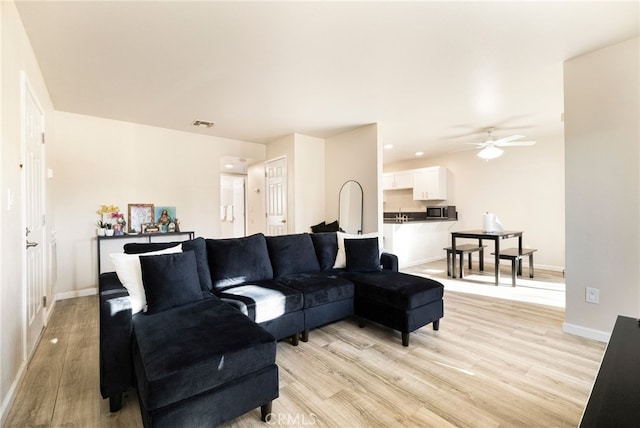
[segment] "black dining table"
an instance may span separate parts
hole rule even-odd
[[[452,255],[453,261],[451,270],[452,278],[456,278],[456,240],[460,238],[477,239],[481,248],[483,240],[492,240],[494,243],[495,267],[495,285],[499,285],[500,272],[499,268],[500,254],[500,241],[505,239],[514,238],[518,238],[518,249],[520,254],[522,251],[522,231],[510,231],[492,232],[480,230],[470,230],[466,231],[451,232],[452,240]]]

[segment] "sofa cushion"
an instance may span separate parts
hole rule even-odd
[[[325,221],[322,221],[322,222],[316,225],[310,226],[312,233],[318,233],[322,231],[326,224]]]
[[[225,302],[235,307],[242,313],[255,322],[260,323],[274,319],[284,314],[296,311],[301,310],[303,306],[303,295],[297,290],[285,286],[274,280],[268,281],[258,281],[224,288],[215,291],[215,295]]]
[[[288,287],[298,290],[304,294],[304,308],[309,308],[341,300],[353,298],[354,294],[354,284],[350,281],[341,277],[335,272],[310,272],[291,275],[284,277],[278,278],[277,281]]]
[[[345,239],[344,241],[346,258],[346,270],[350,272],[373,272],[381,270],[379,247],[379,241],[377,237],[373,238],[357,239]]]
[[[337,234],[334,232],[327,232],[325,233],[315,233],[310,235],[313,243],[317,259],[318,259],[320,270],[324,271],[333,269],[335,262],[338,250]]]
[[[303,233],[296,234],[265,237],[273,272],[275,278],[282,276],[303,272],[318,271],[320,268],[313,244],[309,234]]]
[[[269,257],[265,236],[261,233],[246,237],[225,239],[205,239],[211,276],[214,289],[255,281],[268,280],[273,279],[273,271]]]
[[[274,364],[276,355],[276,345],[274,337],[232,307],[212,296],[203,300],[147,316],[141,314],[134,316],[134,363],[136,367],[139,394],[145,408],[150,411],[184,400]]]
[[[311,227],[312,232],[315,233],[336,232],[339,230],[339,224],[337,219],[333,222],[328,224],[324,221],[316,225],[312,226]]]
[[[152,252],[161,250],[181,245],[183,243],[180,241],[174,241],[170,242],[139,242],[127,243],[123,245],[124,253],[129,254],[140,254]]]
[[[141,311],[146,310],[147,303],[142,278],[142,274],[140,265],[139,254],[128,254],[116,253],[110,255],[116,271],[118,278],[122,284],[127,290],[130,297],[132,313],[134,314]],[[148,255],[167,254],[174,253],[183,251],[179,245],[178,245],[176,246],[148,253]]]
[[[199,237],[192,240],[172,242],[128,243],[124,245],[124,252],[128,254],[138,254],[151,252],[181,245],[183,251],[191,251],[195,252],[199,280],[202,291],[210,291],[212,288],[212,282],[208,262],[205,238]]]
[[[344,243],[344,239],[365,239],[377,237],[379,239],[381,239],[378,233],[372,233],[359,235],[357,234],[349,234],[341,232],[337,232],[338,251],[334,265],[334,268],[346,268],[346,255]],[[378,248],[383,248],[380,244]]]
[[[356,300],[359,295],[398,309],[406,310],[416,308],[443,298],[444,287],[440,282],[419,276],[396,272],[384,270],[377,272],[343,272],[342,276],[354,282]]]
[[[198,276],[196,258],[193,250],[181,253],[149,256],[140,255],[140,262],[143,282],[148,308],[146,314],[152,314],[202,299],[202,293]]]

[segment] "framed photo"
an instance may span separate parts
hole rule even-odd
[[[156,206],[155,209],[155,224],[157,224],[161,232],[171,232],[175,231],[176,207],[172,206]]]
[[[154,223],[154,204],[128,204],[128,216],[129,232],[134,230],[138,232],[142,232],[142,226],[150,223]]]

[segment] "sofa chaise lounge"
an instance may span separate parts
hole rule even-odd
[[[272,402],[278,395],[278,369],[275,363],[277,340],[288,339],[297,346],[299,338],[307,342],[311,330],[352,315],[359,317],[361,326],[368,320],[401,331],[403,346],[409,346],[409,333],[429,323],[437,330],[443,313],[443,285],[436,281],[399,272],[396,255],[379,252],[378,238],[344,239],[344,235],[336,232],[265,237],[261,234],[231,239],[196,239],[186,242],[126,244],[124,255],[113,255],[116,272],[101,273],[99,280],[100,315],[100,384],[102,397],[109,398],[111,411],[119,411],[124,391],[137,387],[144,426],[216,426],[260,406],[263,421],[268,419]],[[116,262],[117,257],[139,267],[147,305],[146,313],[135,300],[135,288]]]

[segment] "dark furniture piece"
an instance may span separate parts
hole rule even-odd
[[[278,380],[275,362],[275,341],[290,338],[293,345],[298,345],[298,337],[307,342],[310,330],[352,315],[388,326],[401,332],[403,345],[408,346],[411,332],[429,323],[437,330],[443,314],[443,285],[435,281],[398,272],[397,256],[378,252],[378,238],[344,239],[340,249],[346,255],[339,257],[337,233],[333,232],[266,237],[261,234],[231,239],[196,239],[179,243],[133,243],[125,245],[125,252],[139,258],[143,279],[154,278],[156,282],[144,283],[149,310],[132,314],[130,296],[115,272],[101,273],[99,282],[100,306],[100,382],[102,397],[109,398],[112,412],[119,410],[123,391],[137,387],[144,426],[215,425],[234,418],[256,407],[261,407],[263,420],[267,418],[272,400],[278,396]],[[175,274],[176,269],[168,269],[163,276],[152,276],[147,266],[166,267],[165,259],[171,262],[186,260],[192,263],[190,270]],[[168,302],[156,297],[167,276],[175,277],[168,290]],[[182,252],[149,256],[149,251],[162,251],[181,244]],[[186,303],[183,295],[189,287],[182,283],[181,276],[192,277],[191,296]],[[345,258],[346,266],[334,266],[337,261]]]
[[[518,238],[518,250],[522,252],[522,231],[487,232],[480,230],[472,230],[468,231],[451,232],[452,240],[452,257],[453,259],[451,269],[452,278],[456,277],[455,257],[456,255],[456,240],[462,238],[477,239],[479,247],[483,245],[483,240],[492,240],[494,243],[495,265],[495,286],[499,285],[500,271],[499,272],[500,248],[500,241],[505,239],[514,238]]]
[[[109,236],[97,236],[97,250],[98,272],[99,276],[102,272],[102,245],[108,242],[120,242],[122,246],[132,242],[139,243],[145,243],[175,241],[180,237],[185,240],[190,240],[195,238],[195,231],[183,231],[185,232],[147,233],[130,234]]]
[[[527,248],[523,249],[520,251],[516,248],[511,248],[500,251],[500,259],[511,260],[512,287],[516,287],[516,276],[522,276],[522,259],[527,256],[529,260],[529,277],[534,279],[533,253],[538,250]],[[495,255],[495,252],[490,254]]]
[[[348,273],[344,275],[356,285],[355,314],[360,318],[359,327],[365,327],[365,320],[373,321],[401,332],[403,346],[408,346],[410,333],[423,326],[432,323],[434,331],[439,329],[439,321],[443,314],[443,295],[444,289],[441,283],[422,277],[387,270],[379,272]]]
[[[148,427],[215,426],[261,406],[261,419],[265,422],[271,410],[271,401],[278,397],[278,369],[275,364],[276,352],[276,342],[273,336],[233,308],[213,296],[192,304],[176,307],[173,312],[164,311],[156,314],[136,316],[133,320],[135,334],[133,360],[140,405],[144,426]]]
[[[640,397],[640,368],[638,364],[638,357],[640,353],[640,327],[638,319],[622,316],[618,316],[608,344],[598,373],[580,423],[580,427],[584,428],[599,427],[613,427],[620,428],[640,426],[640,406],[638,406],[638,397]]]
[[[459,277],[463,279],[464,273],[464,255],[466,254],[468,258],[468,268],[472,270],[472,253],[479,252],[479,268],[482,272],[484,269],[484,250],[485,246],[481,246],[470,244],[464,244],[456,246],[456,253],[460,258],[460,263],[459,268],[460,272]],[[445,247],[447,263],[447,275],[451,277],[451,262],[452,260],[451,255],[453,250],[452,247]]]

